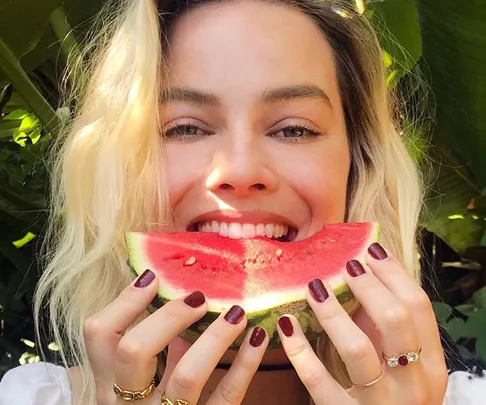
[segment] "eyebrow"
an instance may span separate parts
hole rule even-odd
[[[317,85],[309,84],[304,84],[270,89],[264,91],[262,97],[262,103],[269,104],[287,101],[295,99],[312,98],[318,99],[322,101],[326,104],[332,107],[329,96]],[[217,96],[211,93],[190,88],[185,87],[169,88],[162,98],[162,102],[183,101],[202,105],[206,105],[216,107],[221,106],[222,102]]]

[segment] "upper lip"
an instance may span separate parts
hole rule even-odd
[[[217,210],[215,211],[207,212],[198,216],[191,221],[188,226],[189,227],[193,226],[198,223],[203,222],[213,221],[231,223],[231,222],[257,224],[261,223],[266,224],[272,223],[275,224],[283,224],[288,225],[293,228],[298,229],[296,225],[286,218],[280,215],[271,212],[263,211],[244,211],[222,210]]]

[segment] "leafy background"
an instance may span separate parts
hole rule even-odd
[[[383,59],[389,69],[388,84],[400,100],[404,112],[400,116],[405,139],[430,185],[421,221],[423,229],[420,239],[423,250],[421,257],[425,288],[433,301],[437,316],[465,355],[474,355],[486,361],[486,158],[486,23],[486,0],[471,0],[460,2],[453,0],[351,0],[358,10],[367,16],[378,32],[383,48]],[[86,39],[95,14],[105,2],[101,0],[0,0],[0,378],[8,369],[27,362],[39,361],[39,346],[35,343],[31,310],[32,295],[40,273],[38,251],[45,230],[47,189],[45,157],[51,141],[58,136],[59,123],[73,112],[76,105],[62,105],[60,90],[63,70],[69,60],[75,56]],[[45,341],[48,355],[56,361],[56,346]]]

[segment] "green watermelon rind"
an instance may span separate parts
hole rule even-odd
[[[307,338],[311,341],[316,339],[323,333],[323,329],[307,301],[298,301],[269,309],[256,312],[246,313],[247,320],[247,324],[244,330],[228,349],[236,350],[240,347],[245,336],[252,329],[257,326],[264,328],[269,338],[269,344],[268,349],[275,349],[281,347],[281,342],[277,330],[277,321],[280,316],[289,314],[295,316],[298,321],[305,332]],[[197,340],[200,335],[222,314],[220,312],[208,311],[201,319],[193,324],[186,330],[180,333],[181,337],[193,343]],[[354,297],[345,283],[333,290],[339,302],[347,309],[347,307],[351,308]],[[149,312],[153,313],[170,301],[157,294],[148,307]],[[135,269],[131,271],[136,274]]]
[[[228,349],[236,350],[240,347],[246,334],[256,326],[264,327],[269,337],[269,349],[281,348],[281,342],[277,330],[277,321],[279,317],[286,314],[295,316],[309,341],[313,341],[324,333],[323,329],[306,299],[302,300],[288,302],[276,307],[254,311],[246,312],[246,316],[248,321],[245,329]],[[191,342],[195,342],[198,338],[207,328],[212,323],[222,314],[220,309],[215,311],[210,309],[205,315],[186,330],[180,333],[181,337]],[[350,315],[357,309],[356,301],[348,286],[344,282],[336,282],[335,277],[330,284],[339,302]],[[133,245],[137,238],[130,238],[130,244],[128,240],[131,233],[127,233],[127,244],[133,262],[144,262],[142,255],[143,249],[138,249]],[[149,313],[153,313],[171,300],[163,296],[161,289],[148,306]],[[380,225],[375,222],[367,240],[366,247],[380,239]],[[355,260],[365,263],[365,255],[366,249],[363,249],[361,256],[354,257]],[[128,260],[131,271],[135,277],[140,276]]]

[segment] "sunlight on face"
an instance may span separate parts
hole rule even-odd
[[[167,140],[165,144],[168,161],[170,202],[174,213],[173,230],[185,230],[195,218],[218,209],[276,214],[298,229],[297,240],[313,235],[323,224],[344,221],[347,183],[350,162],[345,125],[331,49],[323,36],[310,19],[296,10],[280,5],[256,1],[241,1],[200,7],[184,16],[177,24],[170,38],[170,58],[171,74],[169,81],[170,96],[162,105],[162,123]]]

